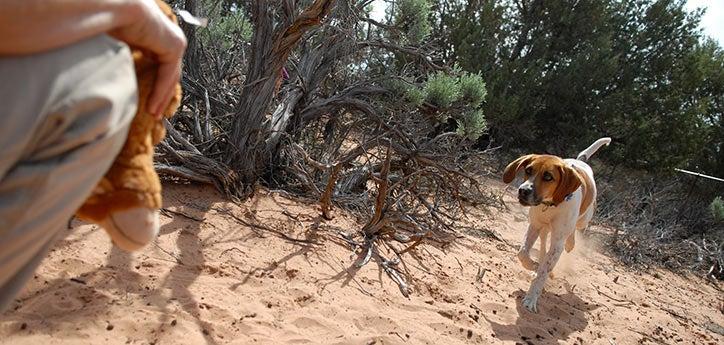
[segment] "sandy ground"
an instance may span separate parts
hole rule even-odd
[[[342,214],[327,222],[320,220],[315,207],[292,201],[276,194],[263,193],[240,207],[226,202],[207,187],[166,185],[162,231],[156,244],[132,256],[113,248],[104,232],[76,220],[66,239],[58,243],[21,296],[0,319],[0,343],[9,344],[468,344],[637,344],[724,344],[724,299],[721,288],[697,278],[658,271],[637,274],[597,251],[592,241],[578,241],[575,252],[565,255],[539,302],[539,314],[529,313],[519,304],[532,276],[516,262],[515,254],[526,227],[524,210],[509,196],[504,197],[512,211],[495,213],[476,220],[473,228],[497,231],[502,240],[475,236],[475,230],[444,249],[428,245],[420,246],[404,259],[412,277],[413,294],[407,299],[374,261],[360,269],[353,267],[356,257],[337,232],[350,233],[360,228],[360,224]]]

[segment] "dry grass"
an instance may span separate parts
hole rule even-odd
[[[716,196],[724,194],[724,184],[716,184],[702,178],[686,175],[656,176],[639,172],[622,170],[597,164],[593,169],[598,172],[597,179],[599,192],[596,222],[614,229],[607,244],[610,251],[625,263],[645,267],[653,265],[675,270],[689,270],[704,273],[713,278],[724,279],[724,222],[715,220],[709,209],[709,205]]]

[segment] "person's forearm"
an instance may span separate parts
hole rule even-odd
[[[49,50],[71,44],[84,39],[107,32],[124,25],[133,20],[139,9],[138,2],[133,0],[2,0],[0,4],[0,55],[15,55],[36,53]]]

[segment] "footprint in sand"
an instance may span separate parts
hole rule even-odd
[[[304,329],[309,330],[309,329],[324,330],[328,328],[326,325],[319,321],[314,318],[308,317],[299,317],[292,321],[293,325],[300,329]]]
[[[287,295],[291,297],[298,306],[305,307],[312,303],[316,300],[314,294],[300,289],[292,288],[287,291]]]
[[[80,299],[72,296],[64,296],[48,296],[45,298],[40,298],[32,303],[28,308],[42,312],[43,317],[48,317],[66,315],[70,312],[81,310],[84,306],[85,303]]]
[[[518,314],[516,310],[504,304],[498,303],[485,303],[479,308],[488,318],[506,322],[513,321],[517,318]]]

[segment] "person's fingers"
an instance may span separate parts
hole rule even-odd
[[[156,114],[155,115],[155,119],[160,120],[164,117],[164,113],[166,109],[170,103],[173,96],[174,90],[173,86],[172,88],[168,89],[166,94],[164,95],[163,100],[161,104],[161,108],[158,109],[158,113]]]
[[[174,95],[176,84],[180,81],[182,60],[187,44],[186,38],[180,27],[172,22],[153,0],[145,0],[138,3],[142,5],[140,14],[134,22],[111,32],[113,36],[133,46],[145,49],[155,55],[159,65],[157,77],[147,104],[146,110],[159,119]]]
[[[148,105],[148,111],[157,118],[161,118],[163,111],[169,104],[175,90],[175,85],[180,81],[180,63],[173,63],[169,64],[163,64],[159,66],[158,74]]]

